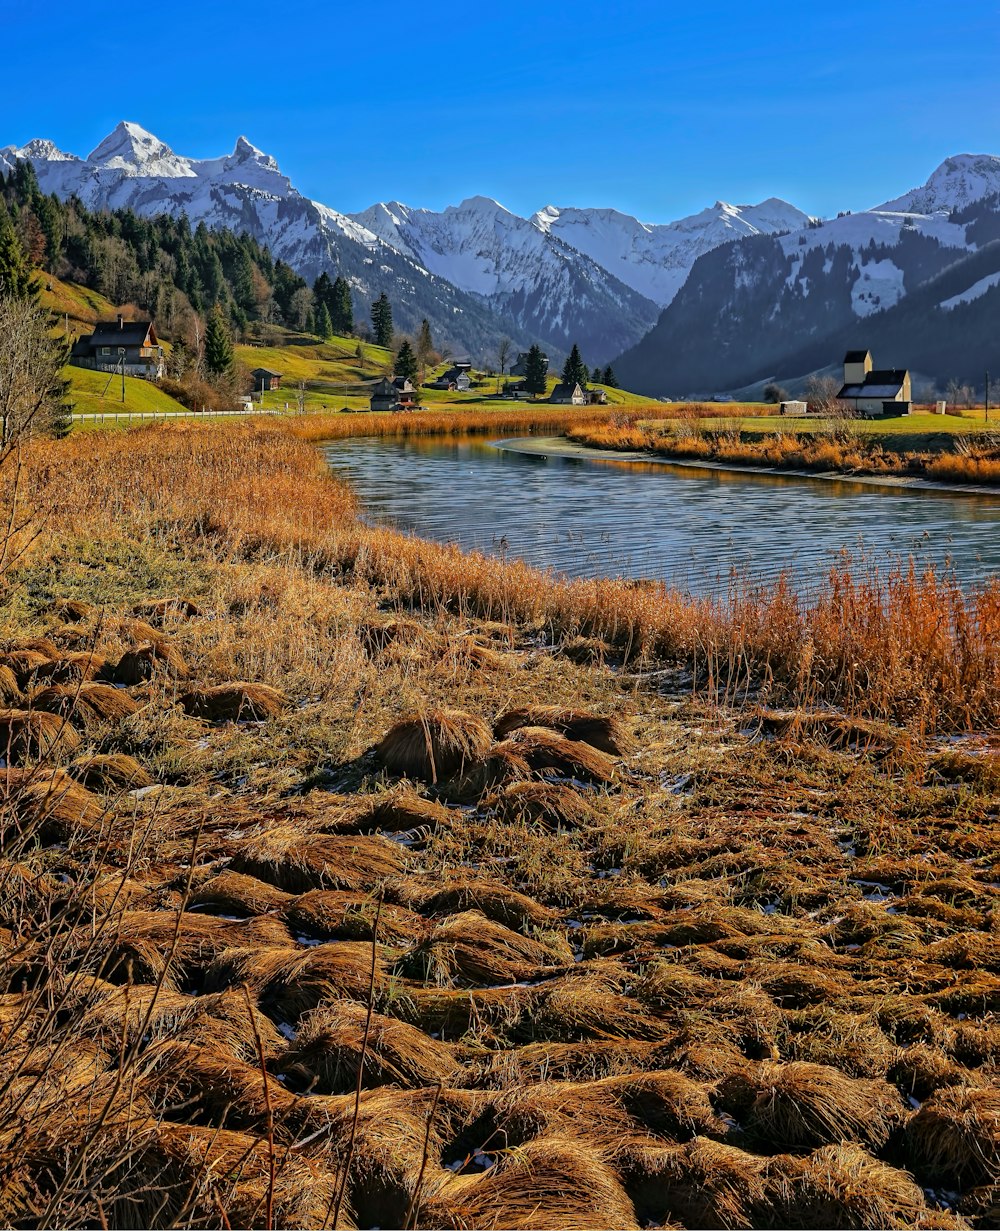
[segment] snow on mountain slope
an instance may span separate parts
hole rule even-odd
[[[189,160],[176,156],[168,146],[138,125],[130,122],[122,122],[89,155],[87,161],[96,168],[116,171],[127,177],[189,178],[197,175]]]
[[[780,236],[757,235],[704,252],[648,337],[613,363],[626,387],[649,393],[683,390],[697,392],[746,387],[761,379],[794,379],[836,362],[838,350],[886,341],[893,353],[879,361],[912,368],[941,380],[988,362],[994,331],[988,314],[995,309],[997,284],[991,280],[1000,248],[1000,158],[960,156],[942,163],[923,186],[876,210],[848,214]]]
[[[352,218],[302,196],[281,172],[276,161],[241,136],[230,155],[202,160],[182,157],[136,123],[122,122],[84,159],[62,153],[49,142],[34,141],[23,147],[0,150],[0,169],[9,172],[20,158],[32,161],[42,190],[64,197],[76,194],[89,209],[130,208],[143,215],[184,212],[192,222],[249,232],[309,280],[323,271],[350,275],[363,320],[368,299],[385,289],[394,304],[400,329],[415,329],[424,315],[439,327],[436,336],[459,349],[485,356],[505,332],[521,347],[537,339],[558,354],[577,340],[591,362],[606,362],[625,346],[637,341],[654,323],[657,306],[586,257],[486,198],[474,198],[439,214],[391,203]]]
[[[531,220],[544,233],[555,235],[608,270],[626,284],[664,308],[674,297],[699,256],[723,243],[750,235],[797,231],[809,224],[809,216],[781,199],[770,198],[758,204],[735,206],[720,202],[696,214],[667,224],[647,224],[613,209],[595,209],[544,207]]]
[[[310,281],[323,271],[343,273],[353,288],[358,319],[365,320],[370,300],[384,290],[391,296],[398,329],[415,331],[426,316],[440,343],[472,354],[487,354],[501,332],[509,332],[520,346],[534,339],[516,333],[508,321],[498,322],[494,313],[479,301],[429,273],[345,215],[303,197],[281,172],[276,161],[240,136],[231,154],[202,160],[181,157],[139,125],[123,122],[84,159],[61,152],[51,142],[35,140],[20,148],[9,146],[0,151],[0,172],[9,173],[22,158],[32,161],[41,189],[64,198],[75,194],[91,210],[129,208],[144,216],[184,213],[193,222],[250,234]]]
[[[575,340],[593,360],[605,361],[615,353],[611,336],[625,336],[636,329],[644,333],[655,320],[657,305],[586,255],[488,197],[476,196],[438,212],[411,208],[399,202],[380,203],[353,217],[354,221],[431,272],[467,292],[480,296],[499,311],[509,312],[520,325],[566,350]]]
[[[1000,285],[1000,273],[992,273],[978,280],[965,290],[940,302],[939,308],[949,311],[963,304],[971,303],[982,296],[992,288]]]
[[[962,154],[945,159],[923,185],[877,207],[878,212],[904,212],[926,214],[962,208],[1000,191],[1000,157],[992,155],[978,155]]]

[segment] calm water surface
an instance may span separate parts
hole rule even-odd
[[[913,557],[921,564],[950,565],[965,584],[982,581],[1000,572],[1000,498],[893,489],[778,476],[732,474],[652,464],[537,457],[504,450],[501,444],[433,440],[401,441],[364,438],[331,443],[324,448],[331,467],[350,482],[371,521],[391,524],[431,539],[516,558],[572,576],[618,576],[667,580],[701,593],[719,591],[734,573],[765,579],[789,569],[801,589],[819,580],[840,551],[862,554],[881,565]]]

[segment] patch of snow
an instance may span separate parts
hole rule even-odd
[[[700,212],[667,224],[649,224],[613,209],[561,208],[549,204],[530,219],[541,232],[558,237],[616,275],[619,279],[663,308],[670,303],[686,280],[692,266],[700,256],[723,243],[746,236],[800,231],[810,223],[810,217],[789,203],[774,197],[754,205],[733,205],[720,201]]]
[[[969,303],[980,297],[993,287],[1000,284],[1000,272],[996,272],[977,281],[964,291],[941,302],[938,306],[942,309],[949,311],[961,304]]]
[[[904,273],[890,260],[886,259],[859,266],[858,275],[851,289],[852,308],[857,316],[865,317],[894,306],[904,294]]]

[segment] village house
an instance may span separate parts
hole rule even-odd
[[[911,380],[909,371],[904,369],[873,369],[871,351],[848,351],[844,359],[844,382],[837,399],[850,405],[857,414],[869,417],[880,415],[900,415],[909,413],[911,402]]]
[[[524,378],[527,374],[526,370],[527,352],[520,352],[515,363],[510,369],[510,375]],[[547,374],[549,364],[548,355],[543,353],[541,357],[543,361],[545,370]]]
[[[456,364],[432,382],[428,386],[436,389],[455,390],[465,392],[470,389],[472,383],[468,367]]]
[[[533,399],[533,395],[528,391],[524,381],[518,382],[504,382],[502,396],[505,400],[529,400]]]
[[[555,386],[549,399],[551,403],[581,406],[587,404],[587,396],[579,384],[560,383]]]
[[[254,391],[262,393],[279,389],[281,380],[283,374],[263,368],[256,368],[251,372],[254,382]]]
[[[114,322],[98,322],[92,334],[80,337],[72,347],[69,361],[72,365],[110,373],[124,370],[124,374],[154,380],[164,376],[164,356],[152,321],[125,322],[120,313]]]
[[[417,408],[416,387],[408,380],[403,378],[388,379],[384,377],[372,386],[370,398],[370,408],[373,412],[411,410]]]
[[[604,389],[594,388],[589,388],[583,391],[588,405],[606,405],[608,401],[607,394]]]

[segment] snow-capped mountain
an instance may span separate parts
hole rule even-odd
[[[1000,157],[962,154],[946,159],[923,185],[873,209],[821,222],[776,197],[751,205],[716,205],[673,223],[649,224],[612,209],[547,206],[525,219],[484,196],[436,212],[391,201],[350,216],[300,195],[273,159],[240,136],[231,154],[209,159],[185,158],[137,124],[122,122],[83,159],[44,139],[0,150],[0,171],[9,173],[20,159],[31,160],[43,191],[80,198],[89,208],[130,208],[145,216],[185,213],[192,222],[248,232],[310,281],[323,271],[343,274],[354,288],[356,316],[364,320],[371,299],[386,290],[400,330],[415,331],[426,316],[439,343],[487,359],[505,333],[519,349],[538,340],[556,359],[576,341],[590,364],[616,360],[619,377],[639,390],[655,393],[740,387],[765,376],[794,376],[807,363],[825,367],[835,335],[850,334],[853,346],[865,344],[912,303],[923,303],[946,336],[962,322],[968,338],[980,336],[968,323],[996,307],[1000,292],[990,244],[1000,245]],[[908,350],[883,361],[931,370]]]
[[[249,233],[310,281],[324,271],[344,274],[354,288],[357,318],[364,320],[370,301],[384,289],[392,300],[397,328],[414,332],[426,316],[439,343],[474,354],[487,354],[504,330],[522,345],[534,340],[499,321],[488,305],[426,270],[345,215],[302,196],[281,172],[276,161],[240,136],[231,155],[199,160],[182,157],[137,124],[123,122],[84,159],[59,151],[51,142],[39,141],[0,150],[0,171],[8,173],[20,158],[31,160],[42,189],[64,198],[75,194],[90,209],[130,208],[144,216],[185,213],[192,222]]]
[[[756,206],[717,206],[675,223],[649,226],[614,210],[547,208],[525,220],[487,197],[475,197],[437,213],[392,202],[349,216],[300,195],[272,158],[240,136],[231,155],[209,159],[183,157],[136,123],[122,122],[84,159],[42,140],[0,150],[0,170],[10,170],[19,158],[33,162],[42,190],[64,197],[76,194],[89,209],[130,208],[144,215],[185,212],[192,221],[249,232],[310,281],[323,271],[344,273],[354,285],[358,317],[364,319],[370,299],[385,289],[393,303],[399,328],[413,330],[426,315],[440,341],[481,356],[489,353],[504,332],[519,346],[538,340],[557,356],[577,341],[588,361],[601,364],[639,340],[651,328],[661,307],[670,302],[700,254],[741,235],[782,232],[805,225],[808,217],[794,207],[773,199]]]
[[[584,254],[488,198],[475,197],[439,212],[411,208],[398,202],[376,205],[352,218],[355,222],[418,264],[466,292],[480,296],[499,313],[512,319],[522,331],[544,338],[562,352],[577,342],[588,356],[604,362],[618,352],[614,339],[644,334],[656,319],[656,305]]]
[[[1000,158],[962,155],[945,160],[922,186],[873,210],[848,214],[780,236],[753,236],[702,255],[650,334],[614,363],[616,372],[628,387],[651,393],[710,392],[746,387],[771,378],[787,383],[838,361],[842,350],[879,346],[878,361],[888,366],[907,367],[943,384],[953,376],[971,380],[996,358],[990,316],[1000,305],[1000,229]]]
[[[809,224],[810,217],[790,204],[774,197],[755,205],[732,205],[719,201],[703,211],[668,224],[648,224],[612,209],[559,208],[549,205],[534,215],[532,221],[540,230],[557,237],[613,273],[626,284],[664,308],[672,300],[685,281],[694,263],[702,254],[726,242],[752,235],[797,231]]]
[[[1000,157],[992,155],[975,155],[963,154],[948,158],[934,171],[925,184],[875,208],[879,211],[893,211],[924,214],[960,209],[984,198],[1000,192]]]

